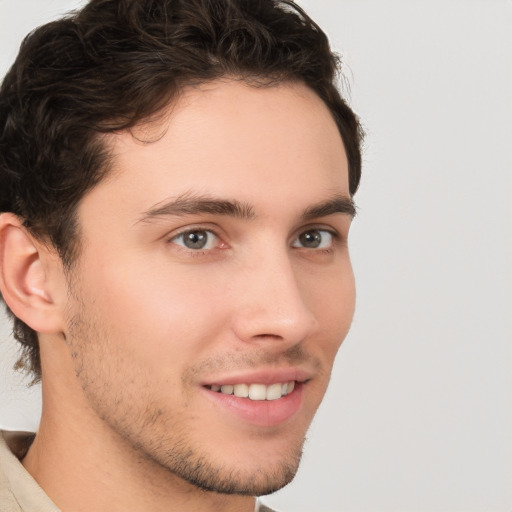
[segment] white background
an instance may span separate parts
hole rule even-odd
[[[360,209],[352,231],[352,252],[358,287],[358,304],[352,332],[341,349],[328,395],[311,429],[301,470],[292,485],[265,501],[285,512],[391,511],[512,512],[512,135],[512,2],[504,0],[306,0],[300,2],[328,33],[336,50],[342,54],[353,107],[361,116],[367,132],[363,182],[356,199]],[[35,429],[40,408],[38,387],[25,391],[21,378],[10,371],[15,352],[7,321],[0,319],[0,427]],[[31,28],[78,4],[69,0],[0,0],[0,72],[4,73],[23,35]]]

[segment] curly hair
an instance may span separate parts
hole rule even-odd
[[[38,28],[25,38],[15,62],[5,77],[0,89],[0,212],[14,212],[33,235],[54,245],[67,269],[76,260],[79,249],[76,209],[81,198],[105,176],[109,169],[108,149],[102,142],[101,134],[129,129],[160,111],[188,85],[204,83],[225,76],[233,76],[255,86],[263,87],[284,81],[300,81],[315,91],[328,107],[336,123],[345,146],[349,167],[349,190],[353,196],[360,181],[362,131],[357,117],[342,98],[336,86],[340,66],[338,56],[331,51],[327,37],[313,20],[291,0],[92,0],[81,10]],[[22,356],[16,365],[32,373],[36,382],[42,377],[37,333],[12,314],[6,307],[14,322],[13,334],[22,346]]]

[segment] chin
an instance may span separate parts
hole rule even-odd
[[[212,450],[195,443],[188,442],[170,445],[160,444],[156,450],[151,450],[145,453],[168,472],[197,488],[207,491],[224,494],[257,496],[270,494],[282,488],[292,481],[296,474],[301,460],[304,437],[297,437],[291,444],[289,440],[271,441],[262,438],[240,443],[230,447],[223,444]]]
[[[244,467],[244,461],[240,460],[236,467],[219,467],[207,461],[198,460],[184,470],[184,468],[179,472],[169,468],[174,474],[196,487],[206,491],[224,494],[233,495],[261,496],[273,493],[284,487],[292,481],[295,476],[299,466],[301,454],[296,457],[279,463],[271,462],[257,466],[250,464],[250,468]]]

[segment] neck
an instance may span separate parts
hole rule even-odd
[[[184,512],[242,511],[253,512],[255,503],[253,497],[232,496],[203,491],[175,476],[160,466],[133,453],[129,454],[113,440],[107,443],[100,441],[94,432],[72,430],[64,431],[56,421],[45,420],[43,416],[40,429],[23,462],[24,466],[58,507],[64,512],[120,511],[143,512],[177,511]]]
[[[178,477],[154,461],[150,460],[109,428],[88,406],[80,390],[70,393],[69,386],[77,386],[70,380],[67,389],[57,389],[43,379],[43,412],[39,430],[32,445],[23,461],[23,465],[57,506],[64,512],[126,512],[161,512],[212,512],[221,510],[225,512],[254,512],[255,498],[248,496],[226,495],[202,490]]]

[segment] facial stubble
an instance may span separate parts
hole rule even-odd
[[[70,318],[66,340],[73,360],[75,373],[90,408],[107,428],[121,448],[138,462],[137,467],[146,468],[139,473],[145,480],[152,472],[145,469],[166,473],[199,489],[218,493],[255,496],[269,494],[287,485],[295,477],[301,458],[305,434],[297,435],[287,448],[278,461],[272,461],[244,470],[243,465],[246,461],[237,458],[232,462],[217,460],[207,448],[212,439],[194,439],[190,433],[193,424],[202,420],[187,411],[187,399],[172,410],[165,410],[161,403],[154,400],[155,383],[150,382],[148,373],[123,349],[123,345],[113,343],[108,328],[95,310],[94,301],[86,301],[77,294],[76,281],[72,289],[76,307]],[[207,367],[219,365],[219,361],[204,361],[184,372],[190,376]],[[290,351],[289,360],[301,358],[296,352]],[[254,364],[253,360],[246,362],[247,366]]]

